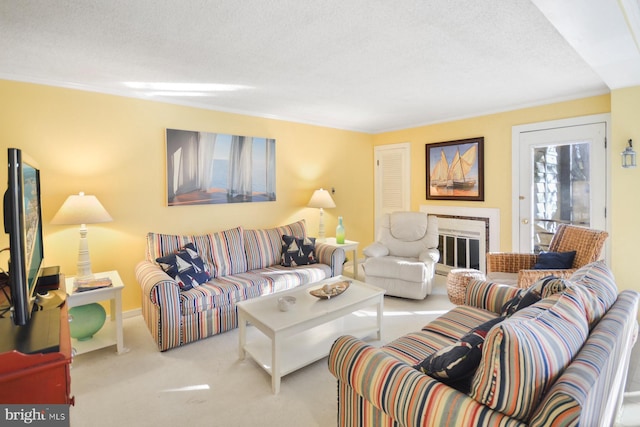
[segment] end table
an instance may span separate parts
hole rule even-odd
[[[66,303],[69,308],[106,300],[110,300],[110,319],[105,324],[90,340],[84,341],[73,340],[73,345],[77,355],[116,344],[116,349],[118,354],[128,353],[128,349],[124,347],[123,338],[122,304],[121,295],[124,285],[117,271],[94,273],[95,279],[108,277],[112,281],[112,286],[83,292],[74,292],[74,277],[66,278],[65,283],[67,295]]]

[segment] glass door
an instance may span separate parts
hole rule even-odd
[[[605,216],[606,196],[606,160],[605,137],[606,128],[604,123],[576,126],[521,133],[520,143],[520,189],[519,206],[520,252],[536,252],[546,251],[559,224],[571,224],[605,230],[606,224]]]

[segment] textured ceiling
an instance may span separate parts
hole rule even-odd
[[[48,84],[191,105],[200,107],[373,133],[609,92],[609,84],[584,60],[531,0],[486,0],[436,1],[414,0],[335,0],[313,1],[287,0],[108,0],[51,1],[47,0],[0,0],[0,78]],[[168,94],[167,90],[131,88],[129,83],[196,83],[236,85],[236,90],[220,90],[216,87],[181,87]]]

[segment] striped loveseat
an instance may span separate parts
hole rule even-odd
[[[146,259],[138,263],[135,269],[136,277],[142,289],[142,313],[148,328],[159,349],[163,351],[223,332],[237,327],[237,315],[236,302],[292,288],[341,274],[345,256],[342,249],[318,243],[314,246],[317,263],[292,267],[281,267],[282,236],[307,237],[305,223],[301,220],[284,226],[267,229],[244,229],[240,227],[198,236],[148,233]],[[187,290],[182,290],[176,281],[161,268],[156,259],[173,253],[190,243],[194,245],[212,277],[205,283]]]
[[[628,369],[631,349],[637,337],[638,293],[629,289],[618,293],[611,271],[600,261],[577,270],[570,279],[553,279],[562,282],[564,288],[505,318],[487,331],[477,371],[472,370],[466,392],[437,380],[414,368],[429,355],[456,342],[474,327],[502,315],[506,303],[526,290],[477,280],[469,284],[464,303],[434,320],[419,331],[407,334],[380,348],[375,348],[353,337],[341,336],[333,345],[328,359],[329,369],[338,381],[338,426],[611,426],[620,407]]]

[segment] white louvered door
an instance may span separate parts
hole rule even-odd
[[[377,223],[378,219],[384,214],[396,211],[406,211],[410,210],[410,151],[411,147],[409,143],[400,143],[374,147],[374,168],[375,190],[375,218]]]

